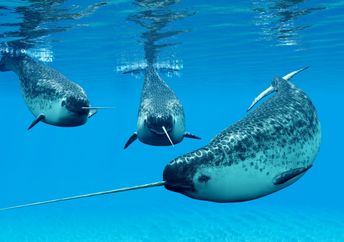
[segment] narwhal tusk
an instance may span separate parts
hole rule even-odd
[[[174,144],[171,139],[165,127],[166,126],[162,126],[162,128],[169,141],[174,148]]]
[[[82,107],[82,109],[90,109],[90,110],[94,109],[98,110],[99,109],[112,109],[115,107],[98,107],[94,106],[96,107]]]
[[[74,196],[62,198],[55,199],[44,201],[31,203],[20,205],[13,206],[4,208],[0,208],[0,212],[3,211],[22,208],[36,206],[44,205],[54,203],[85,198],[98,196],[110,194],[115,193],[141,189],[159,186],[163,186],[166,182],[164,181],[160,181],[158,182],[157,182],[146,184],[129,187],[122,188],[111,190],[92,193]]]

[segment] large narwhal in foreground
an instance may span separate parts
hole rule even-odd
[[[59,72],[41,62],[37,61],[25,54],[15,55],[7,53],[3,53],[0,63],[0,71],[13,71],[19,76],[22,94],[28,107],[35,118],[29,128],[30,129],[40,121],[57,126],[69,127],[78,126],[86,123],[88,118],[95,114],[97,107],[90,107],[88,99],[84,90],[77,84],[69,80]]]
[[[167,165],[163,173],[163,181],[143,185],[52,200],[27,204],[1,209],[5,210],[39,205],[107,194],[164,185],[169,190],[181,193],[192,198],[217,202],[237,202],[255,199],[273,193],[290,185],[299,179],[311,167],[320,147],[321,133],[320,124],[316,110],[311,101],[306,94],[288,81],[293,76],[304,69],[300,69],[287,75],[282,78],[278,77],[274,79],[271,86],[255,99],[251,107],[262,98],[272,92],[276,92],[276,94],[242,119],[235,123],[215,137],[207,146],[185,155],[176,158]]]
[[[293,76],[306,68],[304,68],[286,75],[282,78],[278,77],[274,78],[272,85],[255,99],[249,110],[262,98],[275,91],[275,95],[245,117],[229,127],[214,138],[207,146],[186,155],[179,157],[166,166],[163,176],[167,189],[198,199],[219,202],[233,202],[246,201],[264,196],[279,190],[297,181],[312,165],[319,150],[321,138],[321,131],[320,124],[316,110],[311,101],[306,94],[288,81]]]
[[[137,125],[137,131],[129,139],[123,148],[126,148],[138,138],[143,143],[156,146],[167,146],[176,144],[181,142],[184,137],[198,139],[200,138],[185,131],[185,117],[183,108],[179,100],[169,86],[161,79],[153,65],[149,64],[144,70],[145,75],[138,116]]]

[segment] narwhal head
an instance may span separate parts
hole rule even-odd
[[[167,113],[168,114],[158,115],[149,115],[145,120],[145,125],[149,131],[157,135],[165,135],[165,131],[166,130],[168,133],[172,131],[174,127],[173,117],[172,115]],[[163,127],[165,127],[165,129],[164,131]]]
[[[137,131],[139,140],[144,143],[152,145],[162,146],[166,146],[173,145],[179,143],[183,140],[185,131],[184,120],[184,116],[178,114],[180,113],[175,113],[168,109],[161,111],[154,110],[146,112],[142,112],[139,114]]]
[[[211,160],[214,158],[214,154],[210,150],[209,148],[205,147],[185,155],[179,157],[171,161],[165,168],[163,174],[163,179],[165,182],[165,188],[172,191],[180,193],[193,198],[203,199],[208,200],[205,198],[199,197],[199,189],[200,185],[207,184],[211,179],[211,175],[207,173],[202,172],[209,162]]]
[[[223,151],[218,148],[210,148],[207,146],[172,160],[165,168],[163,174],[163,179],[165,188],[172,191],[180,193],[195,199],[217,202],[239,201],[236,197],[234,183],[228,186],[228,183],[229,178],[235,178],[228,174],[226,167],[223,162],[228,162],[227,158],[223,152]],[[227,184],[225,189],[224,184]]]
[[[86,123],[89,115],[90,110],[89,107],[89,101],[86,96],[87,95],[78,95],[68,94],[62,99],[61,103],[61,107],[65,110],[64,115],[61,115],[61,122],[65,122],[69,126],[77,126]]]

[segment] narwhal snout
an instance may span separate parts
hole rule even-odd
[[[75,113],[79,115],[85,115],[87,116],[90,110],[84,107],[89,107],[89,101],[85,98],[79,98],[72,96],[66,99],[64,104],[69,111]]]
[[[172,131],[173,127],[173,119],[171,115],[168,115],[164,116],[149,116],[146,120],[146,125],[148,129],[155,133],[163,135],[165,133],[163,127],[165,128],[167,132],[168,132]]]
[[[192,171],[188,165],[174,162],[172,162],[166,166],[163,172],[163,179],[165,182],[164,187],[169,190],[187,195],[187,194],[195,191],[194,187],[191,174]]]

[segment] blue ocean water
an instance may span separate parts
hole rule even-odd
[[[322,128],[322,141],[319,153],[312,168],[296,183],[278,192],[253,201],[221,204],[195,200],[159,187],[61,203],[15,210],[0,213],[0,241],[344,241],[343,137],[343,101],[344,87],[342,82],[344,57],[344,1],[220,1],[184,1],[180,0],[150,1],[60,1],[0,1],[0,51],[22,50],[53,67],[85,89],[94,106],[114,106],[112,110],[101,110],[83,126],[71,128],[60,128],[41,123],[29,131],[25,130],[33,119],[21,96],[18,77],[12,72],[0,72],[0,100],[2,108],[0,154],[0,208],[9,206],[159,181],[166,164],[176,157],[206,145],[215,135],[245,115],[247,107],[260,92],[269,86],[274,76],[282,76],[306,65],[311,67],[293,78],[292,82],[308,94],[318,111]],[[137,113],[143,81],[142,74],[128,75],[121,73],[121,69],[142,63],[149,53],[157,62],[182,67],[177,73],[161,73],[162,77],[175,92],[185,108],[187,130],[200,136],[202,140],[187,139],[173,147],[155,147],[136,142],[123,151],[123,145],[136,128]]]

